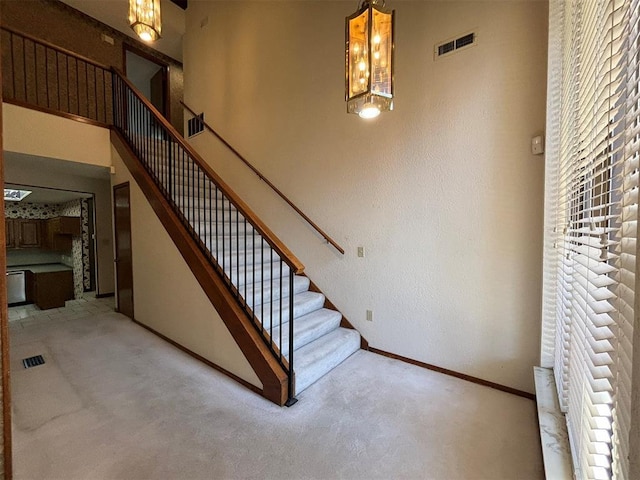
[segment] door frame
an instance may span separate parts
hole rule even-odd
[[[117,303],[117,311],[121,314],[120,303],[120,298],[118,280],[119,276],[118,271],[118,260],[117,256],[119,251],[118,246],[117,224],[116,219],[116,210],[117,208],[115,198],[116,190],[127,187],[129,194],[129,212],[131,212],[130,191],[131,193],[130,183],[128,181],[112,186],[113,212],[114,244],[114,250],[116,258],[114,258],[115,268],[115,275],[116,283],[115,288]],[[133,288],[133,265],[131,271],[131,306],[132,312],[131,320],[135,320],[134,286]],[[130,235],[132,234],[131,229],[131,215],[129,215],[130,225],[129,224]],[[133,256],[132,251],[131,254]]]
[[[166,120],[171,124],[171,99],[170,76],[170,65],[167,63],[149,53],[135,47],[126,43],[123,43],[123,70],[124,74],[128,79],[126,70],[127,58],[127,52],[130,52],[147,60],[158,65],[162,68],[164,79],[164,107],[165,111],[161,112]]]

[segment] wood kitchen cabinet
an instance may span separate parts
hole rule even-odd
[[[17,243],[20,248],[38,248],[42,246],[42,234],[41,236],[42,221],[34,219],[16,219],[14,226],[14,233],[18,239]]]
[[[14,229],[15,223],[14,219],[10,219],[6,218],[5,221],[5,230],[6,244],[6,248],[16,248],[15,237]]]
[[[27,272],[26,285],[27,301],[31,301],[43,310],[54,308],[64,307],[67,300],[72,300],[74,297],[73,274],[70,269],[65,271],[47,272],[39,273]]]
[[[42,220],[34,219],[5,219],[6,244],[6,248],[39,248],[43,246],[43,225]]]
[[[52,250],[59,251],[71,251],[72,247],[72,236],[81,235],[81,221],[79,217],[56,217],[46,221],[46,247]]]

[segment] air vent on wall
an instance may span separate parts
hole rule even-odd
[[[204,113],[202,113],[188,120],[187,128],[188,130],[188,137],[191,137],[202,132],[204,129]]]
[[[434,53],[434,58],[436,59],[450,55],[460,50],[473,46],[477,44],[477,35],[474,31],[440,43],[435,46]]]

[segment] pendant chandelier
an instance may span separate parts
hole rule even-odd
[[[346,90],[347,112],[357,114],[362,118],[373,118],[379,115],[381,111],[389,111],[393,109],[393,93],[394,16],[395,12],[384,8],[384,0],[363,0],[357,11],[346,19]]]
[[[160,0],[129,0],[129,23],[134,32],[145,42],[151,42],[161,38],[161,23]]]

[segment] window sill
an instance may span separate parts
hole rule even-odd
[[[565,417],[560,408],[552,369],[538,367],[534,367],[534,371],[538,416],[546,479],[573,479],[572,463]]]

